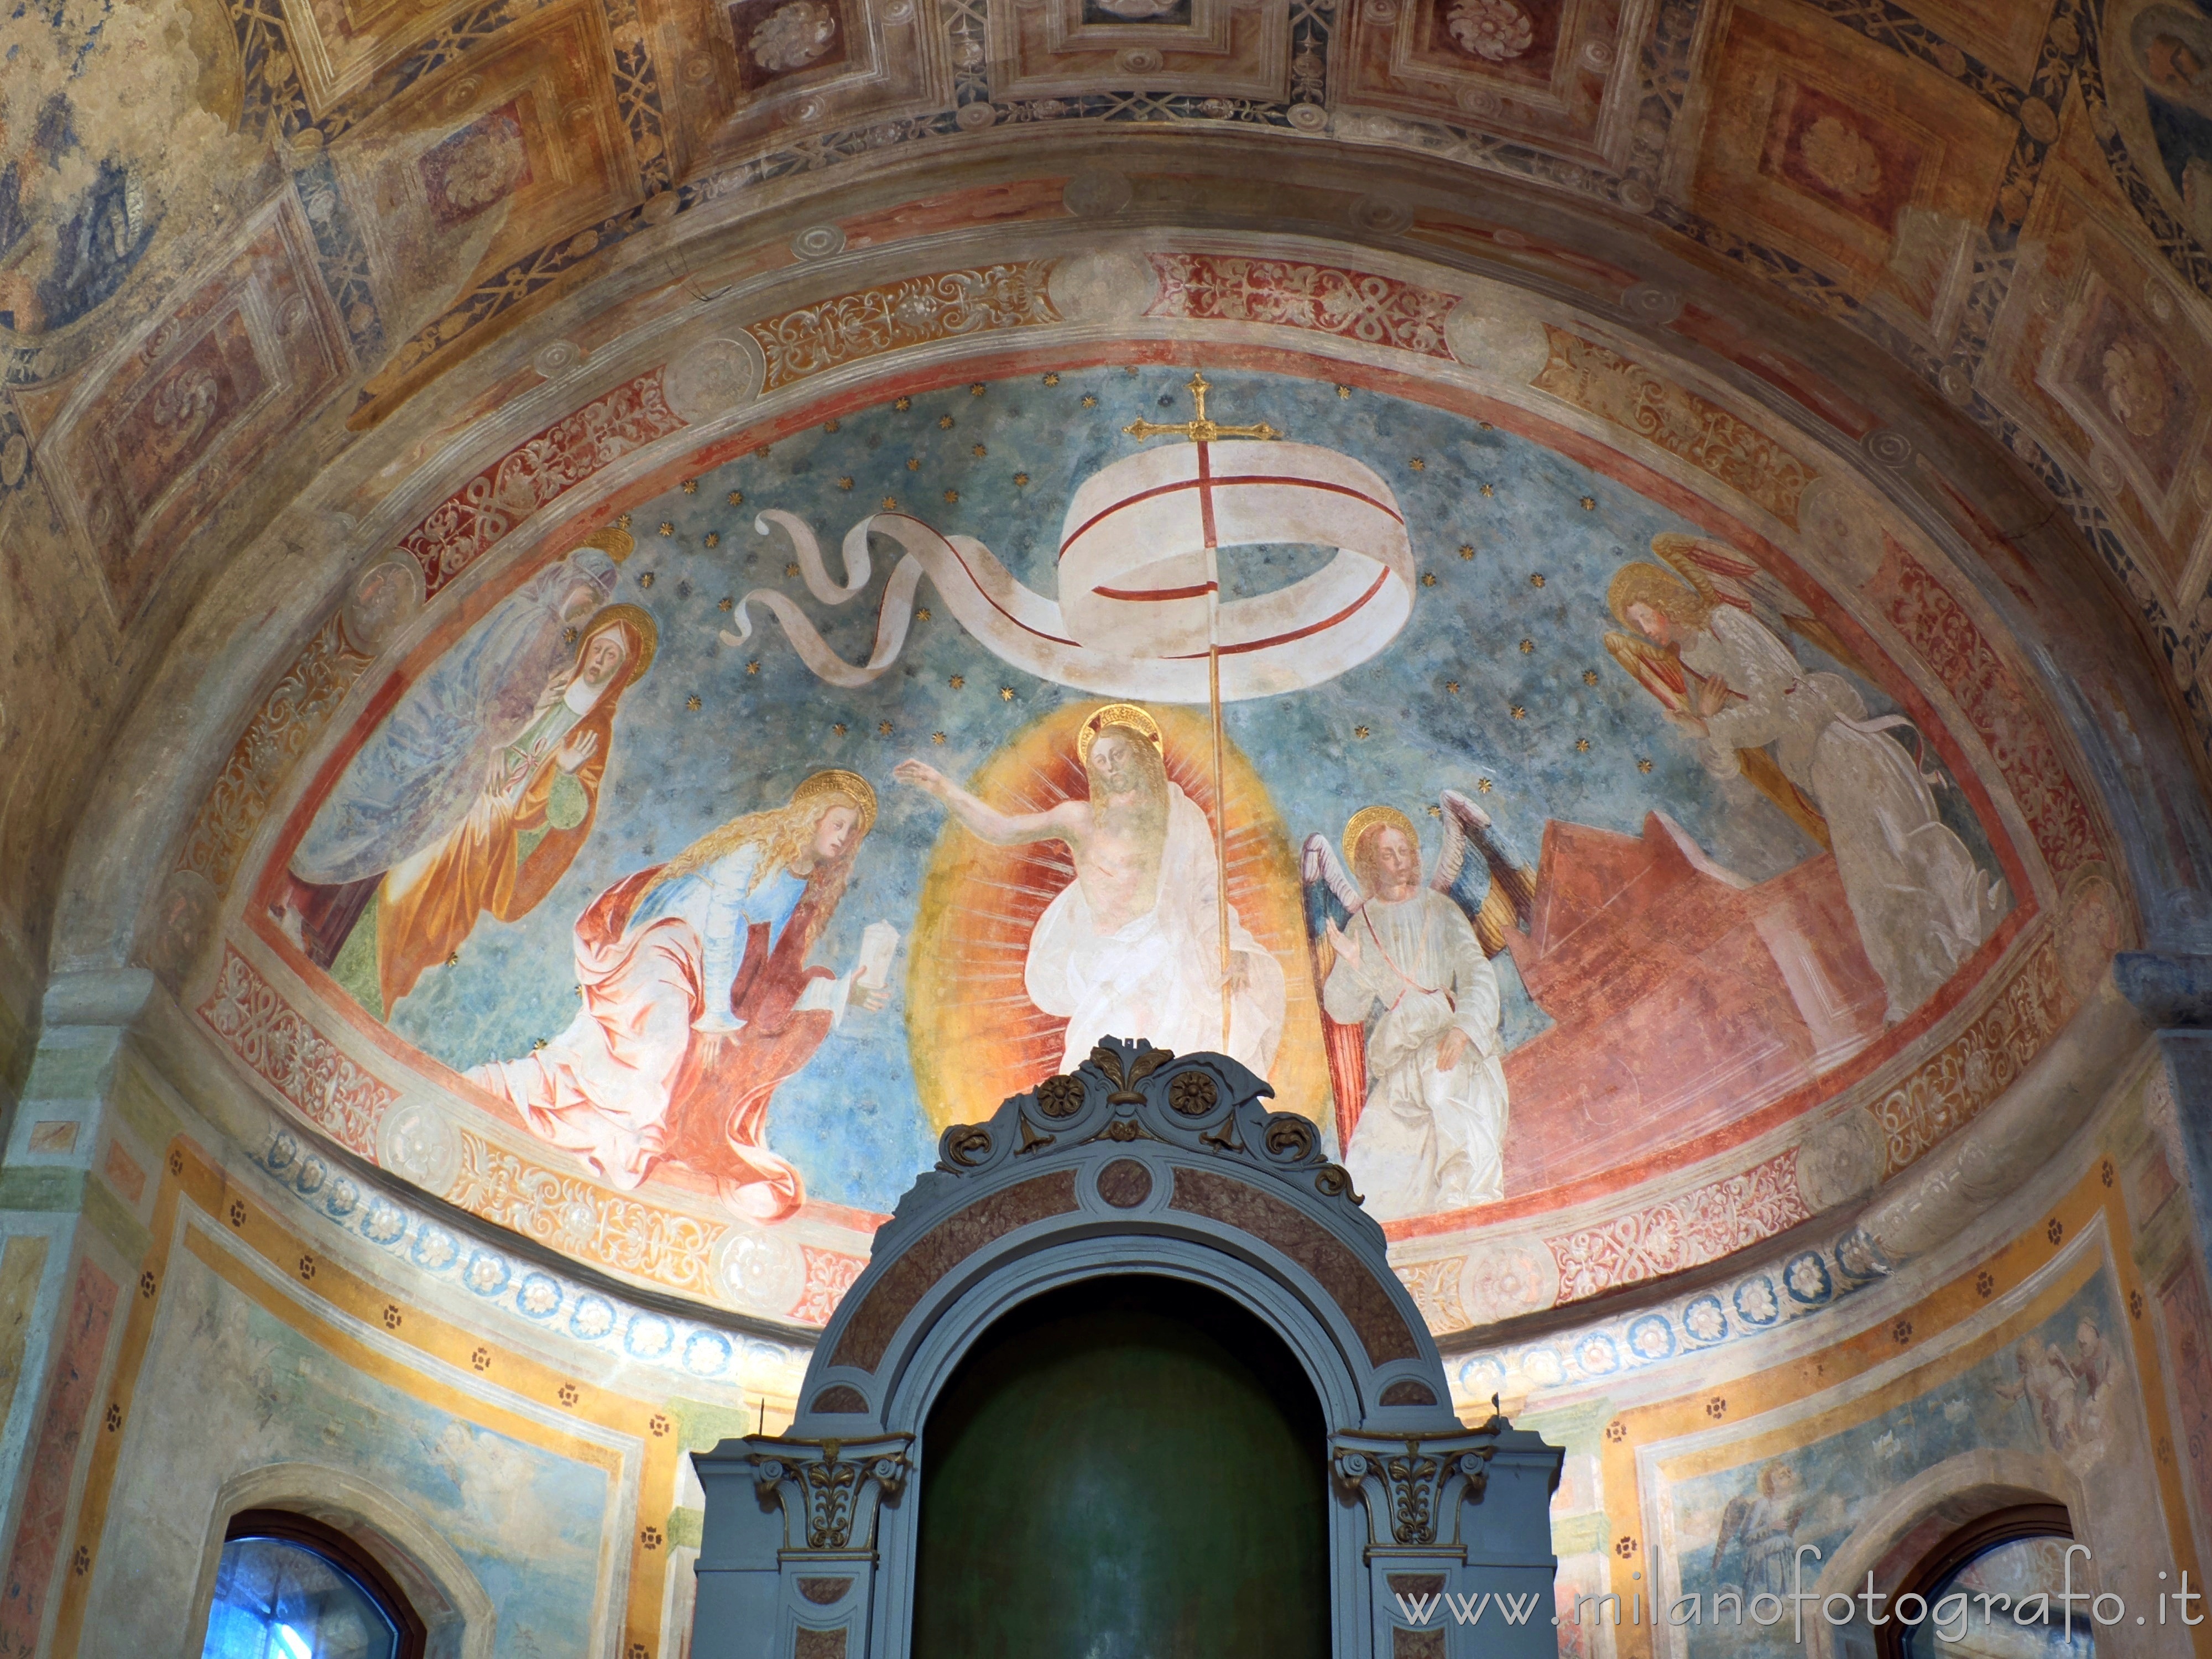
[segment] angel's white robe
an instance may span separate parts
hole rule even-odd
[[[1772,745],[1780,770],[1811,799],[1828,823],[1837,871],[1866,954],[1888,992],[1887,1018],[1894,1023],[1923,1003],[1984,941],[2006,908],[2002,890],[1978,868],[1963,842],[1942,823],[1930,787],[1903,746],[1884,732],[1905,723],[1899,716],[1870,720],[1859,692],[1838,674],[1805,672],[1790,649],[1755,618],[1734,607],[1716,606],[1707,629],[1682,647],[1683,660],[1699,673],[1723,682],[1741,697],[1708,718],[1702,757],[1708,771],[1723,777],[1740,770],[1739,750]]]
[[[1219,919],[1214,840],[1208,819],[1172,782],[1155,902],[1150,910],[1109,933],[1098,929],[1079,879],[1055,896],[1033,928],[1025,964],[1025,986],[1032,1003],[1044,1012],[1067,1017],[1062,1072],[1073,1072],[1103,1037],[1142,1038],[1175,1052],[1224,1052],[1264,1079],[1275,1054],[1285,1019],[1286,989],[1282,966],[1245,928],[1233,905],[1228,910],[1231,951],[1245,963],[1245,984],[1233,997],[1226,1040],[1222,1030]]]
[[[1492,1201],[1502,1197],[1502,1146],[1507,1115],[1498,979],[1465,913],[1447,896],[1425,887],[1396,902],[1370,898],[1352,919],[1350,935],[1361,951],[1357,964],[1340,951],[1323,989],[1324,1007],[1340,1024],[1369,1024],[1364,1041],[1369,1089],[1344,1161],[1371,1215],[1387,1220]],[[1467,1048],[1449,1072],[1437,1070],[1438,1050],[1448,1032],[1465,1033]]]

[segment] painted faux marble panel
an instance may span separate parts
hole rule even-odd
[[[1254,370],[1210,374],[1207,442],[1192,441],[1188,369],[1097,368],[927,388],[838,408],[631,511],[622,526],[442,613],[321,770],[253,896],[255,925],[343,1019],[406,1058],[467,1111],[606,1186],[690,1194],[754,1224],[822,1204],[881,1213],[929,1162],[936,1133],[1081,1060],[1107,1032],[1236,1054],[1334,1138],[1376,1216],[1418,1228],[1542,1206],[1733,1146],[1870,1073],[1954,1007],[2019,929],[2030,887],[1980,778],[1902,667],[1782,552],[1703,501],[1578,441],[1573,453],[1413,398]]]
[[[2185,1252],[2160,1286],[2160,1296],[2166,1318],[2179,1431],[2201,1526],[2212,1514],[2212,1297],[2208,1297],[2203,1265]]]
[[[117,1285],[93,1263],[85,1261],[78,1267],[66,1319],[56,1337],[57,1355],[0,1604],[0,1651],[27,1655],[37,1650],[43,1623],[49,1615],[76,1460],[84,1440],[118,1297]]]
[[[736,0],[726,10],[736,49],[740,86],[751,94],[802,73],[842,68],[848,58],[846,38],[849,26],[840,7],[820,0]]]

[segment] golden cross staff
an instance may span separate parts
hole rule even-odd
[[[1142,418],[1123,428],[1124,432],[1142,440],[1157,435],[1180,435],[1200,444],[1212,443],[1224,437],[1251,437],[1264,441],[1278,440],[1285,434],[1264,422],[1243,425],[1223,425],[1206,416],[1206,393],[1212,388],[1198,370],[1186,385],[1194,398],[1195,417],[1188,422],[1169,424],[1155,423]]]
[[[1208,674],[1217,865],[1217,911],[1221,987],[1222,1051],[1228,1051],[1231,1020],[1231,951],[1226,860],[1226,810],[1218,619],[1219,610],[1219,568],[1208,445],[1226,436],[1273,441],[1285,435],[1265,422],[1227,426],[1208,418],[1206,397],[1211,386],[1198,369],[1186,386],[1194,399],[1194,419],[1181,423],[1157,423],[1141,418],[1126,426],[1123,432],[1141,441],[1158,435],[1179,435],[1198,445],[1198,477],[1206,560]]]

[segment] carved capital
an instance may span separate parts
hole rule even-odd
[[[1481,1501],[1488,1482],[1488,1464],[1497,1450],[1496,1434],[1487,1425],[1481,1430],[1449,1435],[1395,1437],[1348,1433],[1337,1435],[1332,1447],[1331,1468],[1338,1489],[1346,1501],[1364,1502],[1370,1522],[1369,1548],[1428,1549],[1459,1547],[1458,1506]]]
[[[896,1499],[902,1491],[913,1467],[907,1455],[912,1437],[899,1435],[854,1443],[749,1436],[755,1485],[763,1503],[781,1503],[787,1518],[787,1536],[803,1539],[807,1552],[838,1553],[873,1550],[877,1502]]]

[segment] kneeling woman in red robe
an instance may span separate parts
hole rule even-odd
[[[754,1219],[777,1220],[798,1209],[804,1194],[798,1171],[764,1146],[764,1121],[774,1089],[806,1064],[852,1001],[873,1010],[887,1000],[883,988],[805,962],[842,895],[857,850],[877,815],[873,788],[855,773],[827,769],[805,780],[785,806],[739,817],[708,834],[669,862],[635,872],[601,894],[575,924],[575,961],[584,1005],[568,1030],[532,1054],[471,1068],[470,1079],[516,1106],[532,1131],[618,1188],[635,1188],[663,1158],[678,1161],[715,1178],[726,1204]]]

